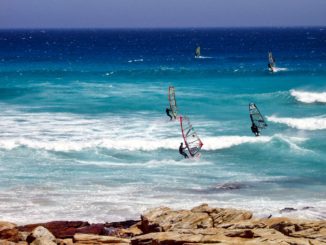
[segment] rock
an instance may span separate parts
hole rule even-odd
[[[0,245],[16,245],[16,243],[14,242],[9,241],[0,239]]]
[[[226,235],[224,236],[235,237],[247,238],[251,238],[255,237],[255,235],[253,231],[251,230],[246,229],[244,230],[236,230],[228,231],[224,233]]]
[[[75,243],[88,244],[108,244],[117,243],[121,244],[122,243],[129,244],[130,242],[130,240],[129,239],[113,237],[114,236],[102,236],[98,235],[82,234],[77,233],[76,235],[75,233],[73,240]]]
[[[8,222],[4,221],[0,221],[0,232],[3,230],[12,229],[16,227],[17,226],[13,223]]]
[[[35,244],[32,245],[45,245],[45,242],[48,241],[49,243],[48,244],[50,245],[51,243],[50,242],[55,242],[56,239],[54,235],[49,231],[45,228],[41,226],[37,226],[27,238],[26,241],[29,243],[31,243],[35,241],[33,240],[37,240]]]
[[[57,239],[56,242],[58,245],[73,245],[74,243],[73,244],[73,239],[69,238],[70,239]]]
[[[127,229],[122,229],[120,230],[120,234],[122,234],[122,237],[132,237],[137,236],[143,234],[142,230],[137,226],[133,226]]]
[[[20,240],[19,237],[19,233],[17,228],[13,228],[11,229],[5,229],[0,231],[0,239],[1,239],[14,242],[18,242]]]
[[[46,237],[38,237],[40,238],[36,238],[32,243],[29,244],[32,245],[57,245],[57,243],[55,241],[51,240],[50,240]]]
[[[215,208],[211,214],[210,212],[210,216],[211,216],[213,220],[214,226],[216,226],[223,223],[238,222],[236,221],[248,220],[252,218],[252,213],[248,211],[243,210],[229,209],[219,208]]]
[[[289,207],[287,207],[282,209],[281,208],[280,213],[285,213],[290,212],[297,211],[297,209]]]
[[[60,238],[72,238],[74,234],[78,232],[76,229],[86,227],[91,225],[87,222],[81,221],[55,221],[51,222],[45,223],[26,225],[27,226],[20,226],[17,228],[21,231],[31,232],[34,229],[39,226],[42,226],[49,230],[55,237]]]

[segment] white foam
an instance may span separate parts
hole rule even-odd
[[[215,150],[228,148],[239,145],[247,143],[265,143],[270,141],[272,137],[263,136],[259,137],[241,136],[220,136],[218,137],[209,137],[205,138],[204,143],[204,148],[202,149],[209,150]]]
[[[326,92],[311,92],[295,90],[290,90],[291,96],[295,97],[296,100],[305,103],[326,103]]]
[[[151,115],[147,116],[139,113],[126,117],[118,116],[114,114],[101,115],[101,117],[85,117],[73,114],[65,113],[29,113],[19,110],[7,109],[2,112],[0,119],[0,148],[10,150],[19,147],[24,147],[54,151],[79,151],[89,148],[102,148],[112,150],[135,151],[153,151],[161,149],[170,150],[177,150],[182,140],[179,123],[176,121],[171,122],[164,118]],[[259,137],[234,135],[224,136],[212,136],[209,128],[211,124],[207,122],[203,123],[195,120],[194,124],[203,126],[198,128],[198,132],[204,144],[203,149],[208,151],[215,150],[224,149],[243,144],[262,143],[268,142],[277,136],[263,136]],[[288,138],[288,142],[295,142],[294,138]]]
[[[290,127],[302,130],[307,130],[311,131],[316,130],[322,130],[326,129],[326,117],[323,116],[319,117],[296,118],[284,117],[270,116],[266,118],[269,119],[267,120],[275,123],[279,123],[288,125]]]
[[[273,67],[273,72],[287,71],[289,69],[285,68],[277,67]]]

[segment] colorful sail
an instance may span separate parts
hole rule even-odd
[[[252,123],[256,125],[259,129],[262,129],[267,127],[267,125],[264,119],[264,118],[257,107],[254,103],[250,103],[249,106],[250,120],[251,118]]]
[[[203,145],[202,141],[200,139],[197,134],[195,130],[192,126],[189,120],[189,118],[185,117],[180,117],[180,122],[182,134],[184,141],[190,155],[193,157],[197,156],[201,149]]]
[[[170,107],[172,114],[174,117],[176,119],[178,111],[177,112],[177,107],[175,95],[175,90],[174,86],[169,86],[168,93],[168,98],[170,106]]]

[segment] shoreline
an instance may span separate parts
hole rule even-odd
[[[45,223],[31,224],[18,226],[10,222],[0,221],[0,244],[5,245],[52,244],[66,245],[73,244],[106,244],[110,243],[135,244],[204,244],[213,243],[234,244],[272,244],[288,243],[299,244],[319,244],[326,243],[326,220],[310,220],[281,217],[274,217],[256,218],[251,211],[228,208],[215,208],[203,204],[188,210],[184,209],[176,210],[166,207],[154,208],[141,215],[139,220],[131,220],[106,223],[97,223],[93,224],[83,221],[53,221]]]

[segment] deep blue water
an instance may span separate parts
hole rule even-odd
[[[299,210],[286,215],[325,219],[326,215],[326,28],[278,29],[114,30],[1,30],[0,36],[0,219],[24,223],[57,219],[80,219],[94,221],[109,221],[136,217],[147,208],[163,205],[179,208],[206,202],[215,206],[251,209],[258,215],[280,215],[279,210],[285,207],[292,207]],[[182,140],[179,121],[170,122],[164,112],[168,105],[167,92],[170,85],[175,86],[177,102],[180,113],[189,117],[204,145],[199,160],[183,160],[178,153],[178,146]],[[247,105],[254,101],[266,118],[269,126],[256,138],[251,132]],[[267,71],[267,51],[272,51],[280,70],[273,74]],[[196,45],[201,45],[201,59],[194,59]]]

